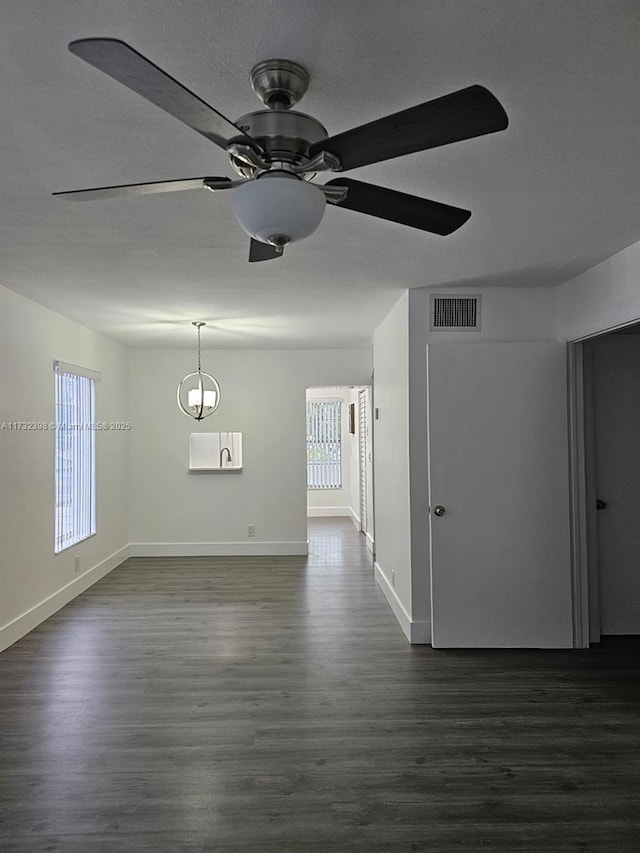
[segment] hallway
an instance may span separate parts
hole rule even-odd
[[[349,519],[309,518],[310,557],[132,558],[0,656],[0,849],[5,853],[178,853],[182,851],[281,853],[349,851],[457,851],[536,851],[637,851],[640,826],[636,799],[640,781],[640,649],[619,641],[588,651],[441,651],[409,646],[374,582],[371,557]]]

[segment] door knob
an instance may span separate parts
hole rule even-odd
[[[436,505],[434,509],[434,514],[439,517],[440,517],[444,516],[446,511],[444,506],[440,505]]]

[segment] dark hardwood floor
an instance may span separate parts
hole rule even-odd
[[[638,645],[619,642],[585,651],[440,651],[408,645],[373,580],[372,563],[361,538],[347,519],[319,519],[310,521],[311,557],[253,558],[131,559],[0,656],[0,850],[4,853],[178,853],[184,851],[277,853],[359,851],[475,853],[479,851],[608,851],[620,853],[640,851],[640,698]]]

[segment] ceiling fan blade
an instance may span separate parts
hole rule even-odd
[[[257,262],[269,260],[282,257],[283,253],[283,247],[275,246],[258,241],[252,238],[250,242],[249,258],[249,262]]]
[[[508,126],[508,118],[504,109],[492,93],[480,85],[474,85],[469,87],[355,128],[311,145],[308,153],[311,158],[323,151],[330,153],[338,157],[343,171],[455,142],[503,130]]]
[[[224,149],[231,139],[240,139],[262,153],[260,145],[229,120],[165,72],[121,40],[108,38],[90,38],[73,41],[68,45],[71,52],[175,117]]]
[[[129,197],[150,194],[201,189],[208,189],[212,190],[228,188],[235,183],[226,177],[204,177],[206,178],[187,179],[102,187],[53,193],[54,196],[81,201],[121,197]]]
[[[351,179],[336,179],[324,185],[347,187],[346,197],[342,201],[336,202],[336,206],[345,208],[418,229],[445,236],[460,228],[471,216],[470,211],[431,200],[425,199]]]

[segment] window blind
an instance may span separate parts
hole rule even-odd
[[[56,362],[54,366],[55,388],[55,417],[54,458],[55,472],[54,549],[57,553],[96,533],[95,504],[95,379],[77,372],[67,372],[73,367]]]
[[[336,489],[342,487],[342,460],[341,456],[342,424],[342,401],[307,401],[307,484],[309,489]]]

